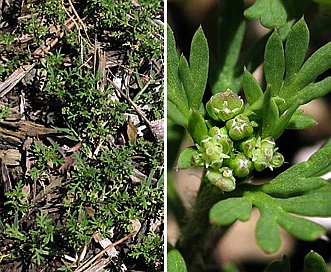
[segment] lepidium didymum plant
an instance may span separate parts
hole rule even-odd
[[[277,140],[286,129],[306,129],[316,124],[314,119],[305,115],[298,107],[324,95],[331,91],[331,76],[316,82],[317,77],[331,68],[331,43],[326,44],[305,60],[309,42],[309,31],[304,18],[290,22],[280,16],[272,18],[256,13],[262,9],[255,6],[273,2],[261,0],[245,11],[245,16],[251,19],[261,17],[261,22],[274,29],[267,38],[262,52],[265,83],[263,89],[252,74],[258,64],[248,58],[242,63],[238,62],[240,48],[245,30],[242,18],[238,22],[237,27],[222,63],[223,67],[218,67],[214,57],[209,52],[209,45],[201,27],[197,30],[192,40],[189,61],[182,55],[178,55],[172,30],[168,26],[168,57],[167,61],[168,77],[168,116],[172,123],[186,128],[195,144],[187,148],[180,154],[177,163],[178,170],[196,166],[203,168],[203,176],[192,213],[186,211],[177,194],[170,178],[168,182],[168,206],[175,216],[180,229],[180,237],[175,247],[168,246],[168,271],[207,271],[211,267],[210,262],[211,250],[233,222],[249,220],[254,206],[261,212],[256,225],[256,242],[267,253],[275,253],[280,249],[281,243],[279,227],[301,240],[312,241],[322,237],[326,231],[322,226],[307,219],[312,216],[331,217],[331,184],[321,176],[331,170],[331,140],[306,161],[293,166],[264,184],[255,184],[254,173],[277,168],[284,164],[284,158],[277,146]],[[306,256],[305,271],[324,271],[325,264],[319,254]],[[207,81],[212,93],[204,103]],[[277,265],[273,264],[265,271],[280,271]],[[310,270],[310,261],[321,265]],[[275,13],[282,15],[281,10],[278,6]],[[277,20],[284,21],[282,28]],[[287,263],[289,259],[283,259],[282,264]],[[238,63],[240,67],[242,72],[238,74]]]

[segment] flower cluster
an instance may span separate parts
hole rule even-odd
[[[203,138],[201,142],[196,144],[197,151],[192,157],[192,164],[199,166],[203,166],[207,168],[206,176],[209,181],[224,191],[231,191],[235,189],[236,183],[236,178],[245,178],[254,170],[261,171],[267,168],[273,169],[281,166],[284,161],[283,157],[277,150],[274,139],[270,137],[263,139],[255,134],[254,128],[258,126],[257,122],[252,121],[244,113],[244,101],[229,89],[225,92],[214,95],[206,104],[206,108],[209,116],[215,121],[222,121],[223,127],[213,126],[209,129],[208,134]]]

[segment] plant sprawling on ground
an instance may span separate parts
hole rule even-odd
[[[50,0],[46,1],[8,1],[1,7],[0,20],[0,81],[4,82],[0,90],[0,157],[1,167],[0,188],[1,192],[0,215],[0,266],[11,271],[40,271],[41,267],[47,267],[47,271],[96,271],[125,271],[130,270],[161,271],[163,266],[163,147],[162,134],[163,98],[163,1],[105,1],[101,0],[69,1]],[[119,244],[96,259],[92,259],[104,248],[119,240]]]

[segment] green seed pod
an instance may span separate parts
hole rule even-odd
[[[236,186],[235,181],[236,181],[233,175],[233,170],[227,167],[224,167],[218,170],[212,169],[207,171],[206,176],[209,181],[220,189],[227,192],[232,191],[234,190]]]
[[[211,118],[217,121],[226,121],[230,119],[243,112],[244,110],[244,103],[242,99],[236,94],[234,93],[229,89],[228,88],[225,92],[216,94],[212,96],[206,105],[206,109],[208,113]]]
[[[239,115],[226,122],[226,126],[229,131],[229,135],[232,140],[240,140],[253,135],[254,131],[250,121],[247,116],[241,115]]]

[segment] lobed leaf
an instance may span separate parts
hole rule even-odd
[[[185,116],[190,114],[188,113],[180,111],[182,110],[168,98],[167,103],[167,114],[170,119],[176,124],[186,127],[188,126],[188,117]]]
[[[179,73],[179,77],[183,85],[186,95],[188,102],[189,109],[190,108],[195,108],[196,92],[195,84],[197,80],[196,78],[192,78],[189,65],[186,59],[182,54],[179,61],[179,68],[178,66]],[[201,104],[201,99],[200,102]]]
[[[203,95],[205,91],[206,86],[208,77],[209,63],[209,49],[208,45],[207,40],[201,27],[196,31],[196,32],[192,39],[190,55],[190,75],[194,82],[195,87],[191,89],[186,90],[187,96],[189,100],[189,105],[191,109],[199,109],[202,102]]]
[[[307,178],[303,178],[300,176],[295,176],[290,179],[275,179],[261,186],[261,191],[273,196],[282,197],[287,197],[302,194],[302,193],[317,189],[325,185],[325,180],[321,178],[317,177]]]
[[[313,91],[311,90],[303,95],[301,89],[305,88],[309,88],[311,86],[305,87],[310,83],[314,81],[320,75],[324,72],[331,68],[331,41],[325,45],[312,54],[297,73],[294,79],[290,82],[285,82],[283,89],[280,93],[280,97],[284,98],[285,100],[293,97],[305,100],[305,96]],[[312,95],[313,98],[309,98],[310,100],[306,101],[302,104],[306,103],[318,97],[325,95],[325,92],[319,92],[317,87],[313,90],[317,91],[319,95]],[[313,84],[319,84],[321,82]],[[321,87],[324,84],[320,84]],[[328,88],[330,92],[330,87],[328,87]],[[292,102],[289,102],[288,105]],[[322,80],[324,81],[328,79]]]
[[[263,209],[260,207],[259,209],[261,214],[256,226],[256,238],[257,242],[259,245],[265,252],[270,253],[275,253],[280,248],[281,244],[280,232],[279,231],[276,220],[277,220],[276,214],[269,211],[267,210],[269,209]]]
[[[285,171],[280,174],[270,182],[275,183],[279,182],[285,185],[289,181],[297,177],[304,178],[314,177],[318,177],[330,171],[331,167],[331,162],[330,158],[331,150],[331,140],[329,140],[324,146],[313,154],[306,162],[302,162],[291,167]],[[289,182],[289,186],[291,186]]]
[[[183,120],[188,120],[189,112],[188,102],[186,96],[186,94],[179,77],[179,73],[178,69],[179,65],[179,60],[176,48],[175,39],[172,31],[169,25],[167,31],[167,99],[171,102],[167,104],[171,107],[170,113],[172,120],[178,124],[183,125],[188,122]],[[180,116],[176,117],[177,113]]]
[[[234,92],[237,93],[241,90],[242,76],[242,66],[238,69],[237,63],[241,52],[241,48],[245,33],[245,21],[242,15],[244,8],[244,0],[238,1],[226,1],[224,6],[222,18],[219,25],[219,30],[216,30],[219,34],[217,38],[219,42],[211,62],[210,77],[209,81],[211,86],[212,92],[214,94],[224,91],[229,88]]]
[[[310,216],[331,217],[331,185],[326,185],[328,186],[324,186],[319,190],[315,190],[303,195],[289,198],[285,199],[276,199],[277,203],[285,210],[288,212],[306,216]],[[308,180],[317,179],[322,180],[325,185],[325,181],[321,178],[311,178]]]
[[[178,250],[174,249],[170,251],[169,251],[167,255],[167,270],[173,272],[187,272],[187,269],[186,264],[184,259]]]
[[[309,41],[309,32],[308,27],[303,18],[297,22],[292,28],[287,38],[285,50],[286,60],[286,72],[285,81],[291,82],[296,74],[300,69],[303,63],[308,49]]]
[[[259,84],[252,74],[248,71],[246,70],[244,71],[243,80],[243,86],[245,97],[248,103],[251,105],[259,99],[263,94],[263,92]]]
[[[283,80],[285,72],[285,63],[284,52],[282,42],[277,32],[275,30],[268,40],[265,51],[264,58],[264,70],[266,81],[268,85],[271,89],[272,96],[276,96],[280,90]]]
[[[304,218],[296,217],[288,213],[284,212],[283,212],[278,216],[277,221],[277,223],[289,233],[298,238],[299,239],[307,241],[313,241],[319,238],[324,234],[326,230],[320,225]]]
[[[289,129],[297,130],[301,130],[309,128],[317,124],[317,122],[314,118],[302,114],[303,111],[301,110],[297,110],[293,115],[289,121],[286,128]]]
[[[195,142],[199,144],[207,135],[208,137],[208,129],[206,125],[205,120],[199,110],[192,110],[190,116],[188,124],[188,130],[192,138]]]
[[[262,129],[261,134],[263,138],[271,136],[276,124],[277,118],[278,120],[279,114],[278,107],[275,101],[271,96],[271,89],[267,87],[267,89],[264,96],[264,101],[262,125]]]
[[[257,0],[251,7],[245,10],[244,14],[247,18],[252,20],[260,17],[262,25],[270,29],[273,29],[279,26],[281,26],[285,24],[287,20],[287,13],[282,1],[280,0]]]
[[[231,224],[237,220],[243,221],[247,221],[250,217],[252,210],[252,206],[251,202],[244,197],[236,198],[232,197],[217,203],[210,209],[209,216],[211,223],[220,226],[225,226]]]

